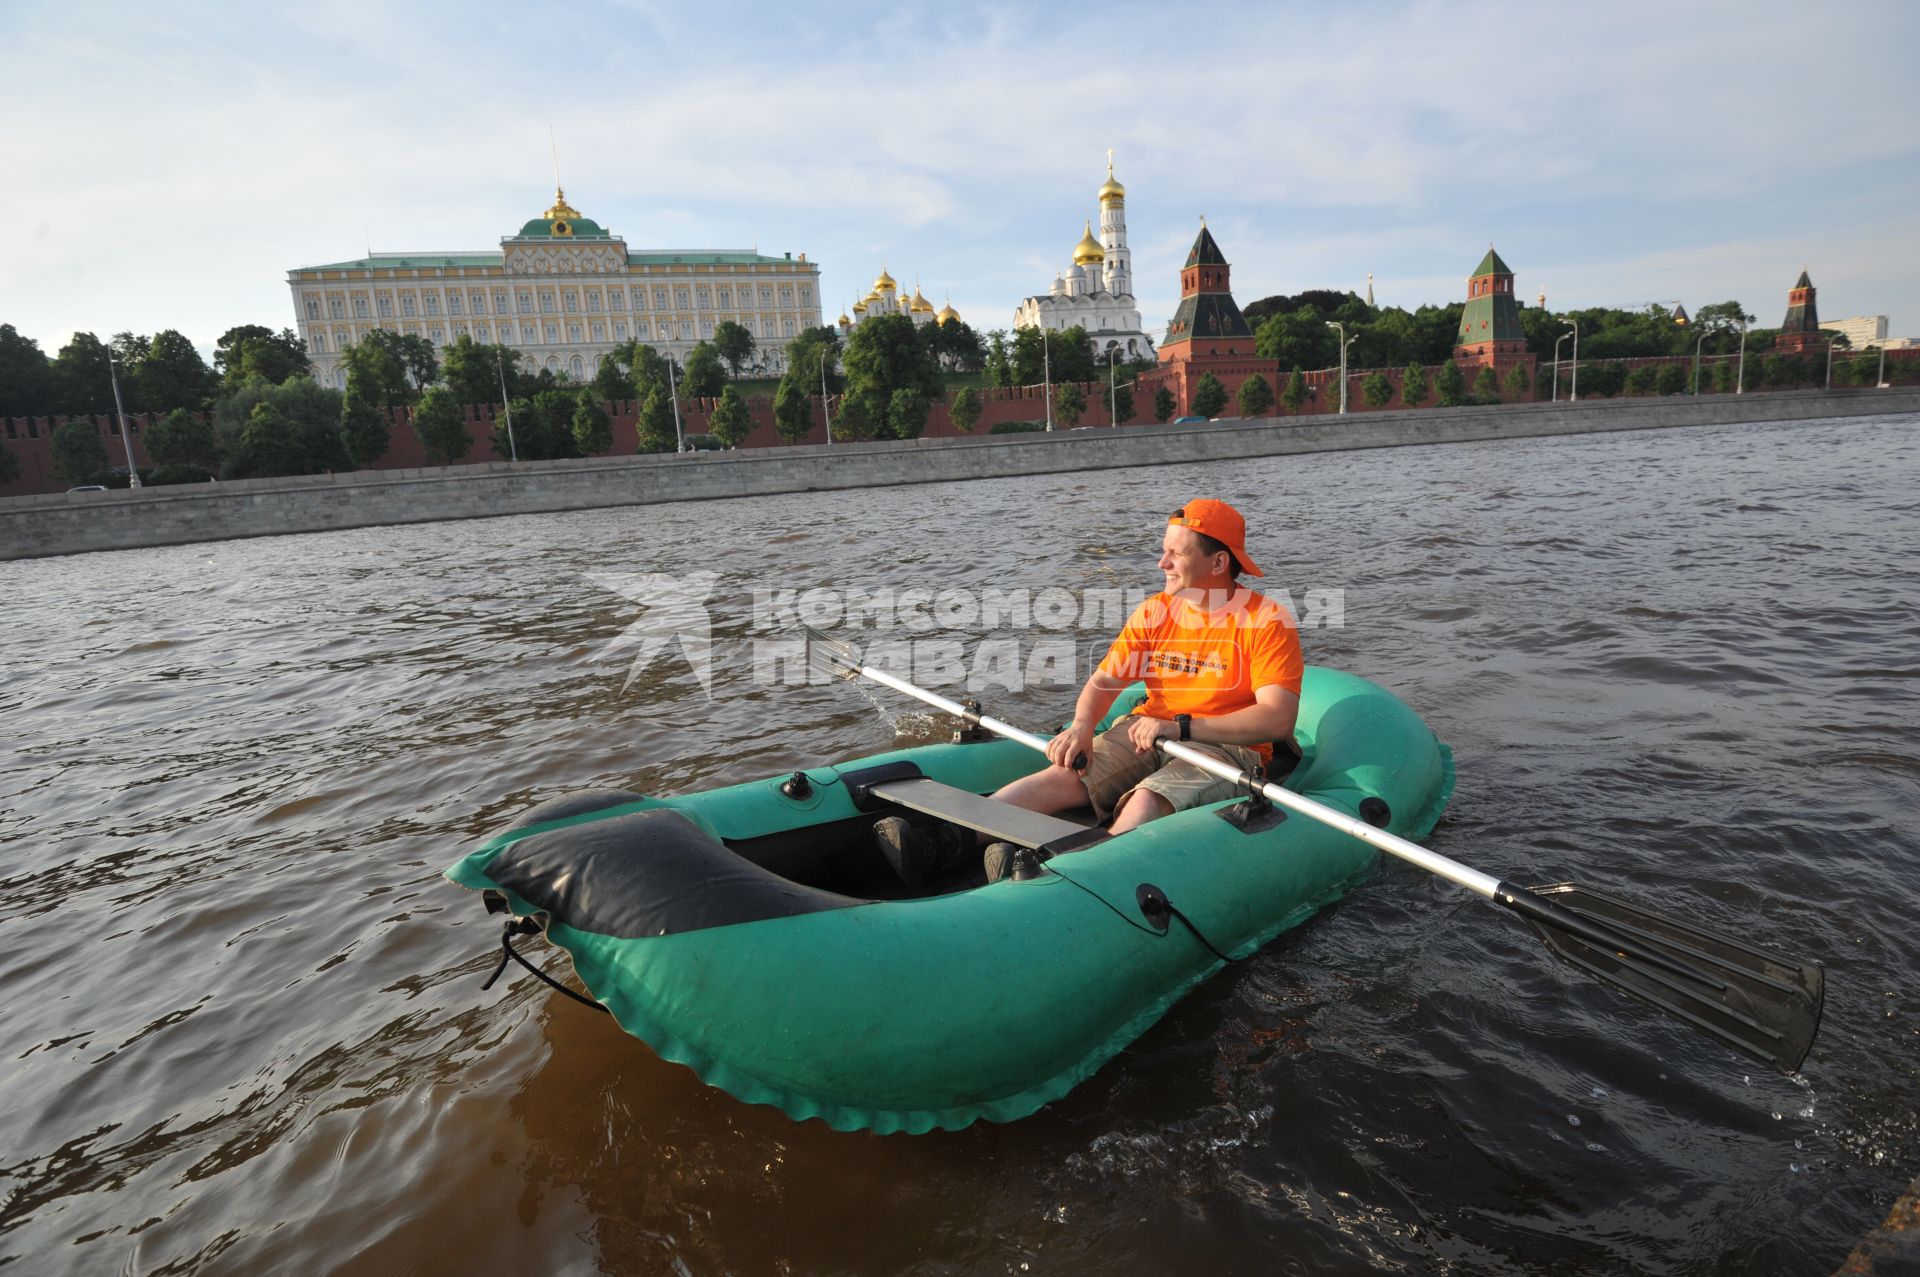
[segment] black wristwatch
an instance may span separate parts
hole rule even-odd
[[[1178,739],[1182,742],[1187,742],[1191,740],[1192,714],[1182,713],[1174,716],[1174,720],[1179,729]]]

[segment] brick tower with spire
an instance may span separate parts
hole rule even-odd
[[[1481,366],[1493,366],[1499,373],[1528,358],[1514,287],[1514,273],[1491,246],[1468,282],[1468,295],[1454,352],[1455,361],[1465,372]]]
[[[1184,416],[1190,409],[1194,387],[1205,374],[1212,373],[1232,395],[1247,378],[1258,371],[1271,381],[1274,367],[1256,356],[1254,335],[1231,293],[1231,267],[1204,221],[1181,272],[1181,300],[1158,351],[1159,368],[1142,380],[1143,385],[1170,387]]]
[[[1804,268],[1789,295],[1789,307],[1775,343],[1775,350],[1798,354],[1825,345],[1821,342],[1816,300],[1816,290]]]

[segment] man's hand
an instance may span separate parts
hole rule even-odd
[[[1128,728],[1129,741],[1137,753],[1144,754],[1152,752],[1156,740],[1178,736],[1178,725],[1171,721],[1149,717],[1143,714],[1136,714],[1131,717]]]
[[[1046,751],[1047,758],[1053,765],[1083,771],[1090,756],[1095,723],[1075,721],[1053,738],[1048,744]],[[1075,767],[1075,759],[1080,760],[1079,767]]]

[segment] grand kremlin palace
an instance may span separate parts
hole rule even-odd
[[[738,322],[756,337],[758,370],[781,373],[786,343],[804,329],[822,325],[817,266],[800,255],[717,250],[629,251],[624,240],[572,209],[558,190],[553,206],[502,240],[498,251],[465,254],[389,253],[288,272],[299,335],[305,340],[320,385],[339,388],[345,384],[342,354],[373,328],[424,336],[438,348],[463,335],[520,349],[523,366],[551,369],[583,382],[594,376],[603,353],[633,338],[680,358],[724,320]]]

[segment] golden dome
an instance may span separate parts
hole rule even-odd
[[[563,188],[556,187],[556,199],[554,205],[546,211],[545,216],[546,220],[565,219],[577,219],[581,216],[578,211],[569,206],[565,200]]]
[[[1076,246],[1073,253],[1073,262],[1078,265],[1103,263],[1105,255],[1102,246],[1091,234],[1089,221],[1082,239]]]
[[[962,323],[960,314],[952,308],[950,301],[937,313],[936,322],[943,324],[949,322]]]
[[[934,309],[931,304],[922,294],[917,284],[915,292],[911,300],[910,309],[912,313],[933,313]]]
[[[886,272],[885,267],[874,282],[873,289],[875,294],[896,291],[896,281]]]
[[[852,307],[853,313],[857,315],[863,315],[867,308],[865,301],[856,301]]]
[[[844,311],[838,319],[838,326],[843,327],[851,327],[851,320]]]
[[[1112,153],[1109,149],[1108,156],[1108,176],[1106,182],[1099,188],[1098,197],[1101,203],[1123,201],[1125,196],[1125,187],[1115,179],[1113,172]]]

